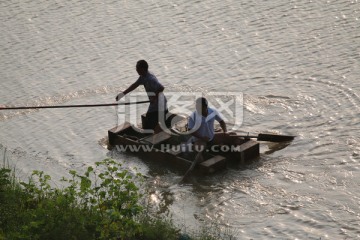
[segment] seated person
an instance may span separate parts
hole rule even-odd
[[[189,141],[194,144],[195,149],[201,149],[207,146],[222,144],[236,144],[235,140],[229,136],[235,133],[227,133],[227,129],[226,124],[221,115],[218,111],[212,108],[208,107],[208,101],[203,97],[196,99],[196,110],[190,116],[188,122],[188,128],[190,131],[192,136]],[[221,128],[223,132],[215,133],[214,126],[215,119],[219,123]]]

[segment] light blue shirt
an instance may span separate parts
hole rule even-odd
[[[148,73],[144,76],[140,76],[136,82],[137,84],[142,85],[143,85],[148,95],[148,97],[154,96],[155,92],[158,92],[163,86],[158,80],[155,75],[151,73],[148,70]],[[148,112],[161,111],[163,111],[167,109],[167,101],[165,97],[161,92],[159,95],[158,101],[155,103],[150,103],[148,110]]]
[[[197,131],[200,135],[204,137],[208,137],[210,142],[213,138],[215,133],[214,126],[214,122],[215,120],[219,122],[224,120],[220,113],[216,110],[208,107],[208,115],[205,117],[196,111],[191,114],[188,121],[188,128],[193,131]],[[194,139],[191,139],[197,141],[197,138],[193,136],[192,138]]]

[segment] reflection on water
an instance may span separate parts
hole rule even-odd
[[[283,142],[279,143],[269,143],[267,144],[268,150],[265,151],[264,154],[268,154],[268,155],[272,154],[277,151],[281,151],[280,150],[285,148],[290,145],[291,145],[291,142]]]
[[[117,93],[136,80],[135,64],[138,59],[147,59],[151,70],[156,74],[168,92],[240,92],[244,97],[244,117],[240,131],[253,133],[270,132],[297,136],[293,142],[286,144],[261,143],[261,158],[243,169],[232,168],[209,176],[194,177],[189,184],[178,185],[183,173],[179,170],[168,168],[152,161],[105,149],[107,130],[116,125],[116,112],[115,108],[63,109],[0,112],[0,144],[8,149],[8,155],[24,177],[34,169],[42,169],[58,180],[71,169],[81,172],[84,167],[109,156],[123,163],[124,167],[144,173],[150,186],[149,197],[160,213],[172,214],[177,224],[191,228],[216,223],[223,228],[230,227],[239,239],[332,239],[359,238],[359,161],[360,143],[358,135],[360,102],[359,89],[359,21],[360,4],[356,1],[221,1],[208,0],[199,2],[185,1],[175,2],[163,1],[140,2],[124,1],[87,2],[29,1],[16,3],[5,1],[0,2],[0,16],[2,35],[0,39],[0,105],[14,106],[104,103],[112,102]],[[145,104],[140,110],[147,111]]]

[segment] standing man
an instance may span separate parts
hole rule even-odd
[[[143,85],[146,91],[149,98],[150,104],[146,114],[144,125],[144,129],[149,129],[154,130],[159,128],[159,122],[165,122],[166,113],[168,112],[167,107],[167,101],[163,93],[164,87],[158,80],[155,75],[148,71],[148,63],[144,60],[139,60],[136,65],[136,70],[139,75],[139,77],[136,82],[135,82],[129,87],[124,91],[120,93],[116,96],[116,101],[118,101],[122,98],[128,93],[136,89],[139,85]]]

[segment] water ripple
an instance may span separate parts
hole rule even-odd
[[[284,146],[262,143],[260,160],[242,170],[230,169],[221,174],[199,178],[194,184],[180,186],[173,183],[180,175],[134,157],[108,151],[102,146],[106,138],[106,130],[116,124],[113,109],[0,112],[1,142],[18,161],[25,173],[33,167],[45,168],[55,175],[63,173],[70,168],[81,170],[84,166],[109,156],[121,161],[127,159],[126,167],[138,166],[153,185],[151,196],[159,211],[171,211],[179,224],[194,226],[216,223],[223,227],[231,227],[237,239],[352,239],[359,238],[359,180],[360,141],[358,137],[360,111],[359,24],[360,7],[358,1],[233,1],[159,1],[143,2],[110,0],[102,2],[73,1],[69,2],[49,1],[0,2],[0,27],[2,31],[0,58],[0,105],[47,105],[113,101],[115,94],[136,80],[135,64],[138,59],[148,59],[151,69],[170,92],[240,92],[244,97],[244,119],[240,130],[247,132],[270,132],[296,135],[295,141]]]

